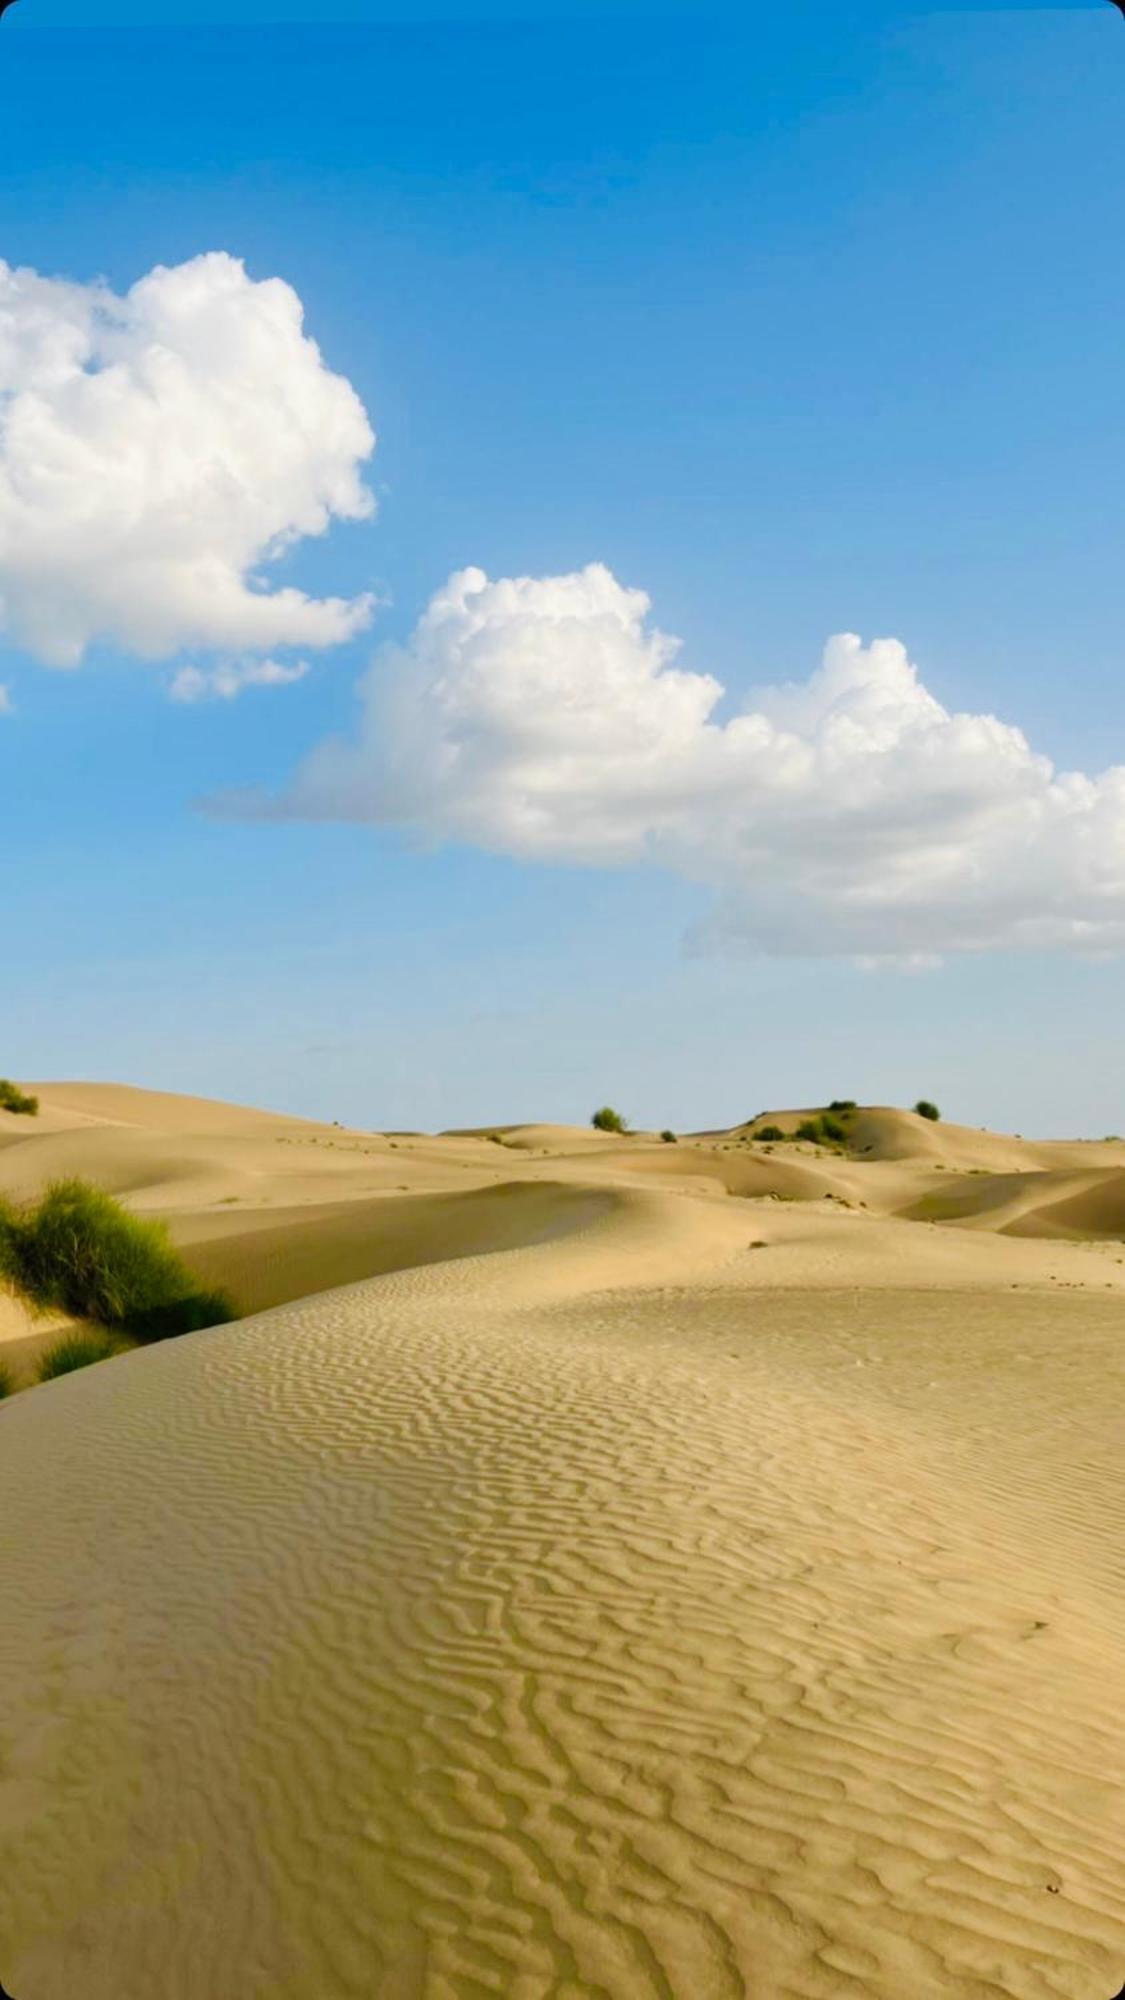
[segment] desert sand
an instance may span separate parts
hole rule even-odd
[[[0,1192],[28,1196],[58,1174],[80,1173],[168,1223],[192,1266],[256,1316],[28,1389],[1,1406],[0,1980],[20,2000],[580,2000],[818,2000],[993,1995],[1108,2000],[1125,1984],[1125,1143],[1029,1142],[865,1108],[848,1153],[754,1139],[760,1120],[669,1144],[541,1125],[440,1136],[373,1134],[111,1086],[41,1084],[38,1121],[0,1115]],[[4,1355],[27,1377],[46,1331],[0,1303]]]

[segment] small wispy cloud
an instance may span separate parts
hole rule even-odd
[[[6,684],[0,683],[0,715],[10,714],[14,712],[10,692]]]
[[[180,704],[194,704],[210,700],[232,700],[248,689],[291,685],[305,678],[309,671],[309,662],[302,661],[289,665],[268,659],[226,661],[208,669],[190,665],[178,670],[169,684],[169,699]]]

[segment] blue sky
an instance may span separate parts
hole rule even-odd
[[[621,19],[396,25],[340,0],[341,27],[287,26],[284,6],[217,8],[236,26],[150,27],[152,10],[118,1],[107,33],[65,0],[23,0],[0,27],[5,149],[0,254],[11,265],[124,293],[147,272],[220,249],[294,288],[327,366],[352,384],[380,440],[365,473],[379,510],[294,546],[275,577],[316,597],[380,596],[371,630],[310,652],[302,680],[193,704],[168,699],[175,672],[231,653],[192,642],[147,662],[119,637],[97,638],[73,671],[45,663],[12,626],[0,639],[0,833],[7,931],[0,996],[0,1067],[15,1074],[118,1077],[387,1126],[585,1115],[607,1096],[641,1122],[689,1127],[837,1094],[908,1102],[924,1091],[967,1122],[1093,1134],[1125,1127],[1117,1032],[1124,983],[1117,949],[1075,950],[1053,903],[1035,949],[1011,947],[1027,881],[1006,888],[995,950],[952,948],[933,914],[940,965],[918,970],[930,917],[917,905],[906,965],[859,966],[821,892],[806,896],[776,824],[764,869],[803,910],[797,949],[762,948],[760,901],[706,943],[697,934],[731,886],[728,853],[698,862],[700,801],[688,840],[657,830],[576,865],[572,826],[590,811],[587,788],[541,859],[467,805],[432,794],[393,824],[358,823],[293,780],[315,744],[358,735],[356,685],[379,644],[402,642],[451,573],[476,564],[492,578],[571,576],[594,562],[652,599],[651,621],[683,642],[678,666],[724,684],[724,720],[761,684],[808,679],[831,633],[898,637],[944,709],[1001,718],[1061,767],[1095,774],[1125,759],[1120,515],[1125,33],[1109,7],[1008,11],[750,10],[739,24]],[[247,788],[290,801],[282,817],[220,817],[198,803]],[[489,749],[498,799],[512,782],[508,740]],[[356,765],[373,796],[387,780],[376,745]],[[995,849],[968,843],[974,881],[993,868]]]

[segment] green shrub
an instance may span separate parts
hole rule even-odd
[[[786,1135],[780,1127],[775,1124],[767,1124],[756,1131],[754,1136],[757,1141],[778,1142],[784,1140]]]
[[[678,1143],[676,1132],[666,1129],[661,1132],[660,1136],[663,1143],[668,1144],[674,1144]]]
[[[941,1116],[939,1108],[933,1103],[927,1100],[919,1100],[914,1107],[916,1114],[925,1119],[935,1122],[939,1121]]]
[[[13,1376],[8,1364],[0,1360],[0,1401],[4,1400],[13,1394],[15,1385]]]
[[[37,1369],[37,1380],[42,1383],[73,1372],[111,1357],[115,1350],[111,1342],[104,1337],[91,1332],[76,1331],[64,1335],[40,1356]]]
[[[25,1093],[16,1084],[5,1078],[0,1078],[0,1109],[13,1113],[33,1116],[37,1115],[39,1108],[39,1099]]]
[[[847,1128],[841,1120],[830,1112],[824,1112],[801,1122],[797,1129],[796,1138],[824,1145],[845,1144],[848,1138]]]
[[[603,1132],[622,1134],[627,1130],[626,1121],[622,1115],[610,1106],[605,1106],[595,1111],[591,1119],[591,1124],[594,1129]]]
[[[830,1113],[848,1113],[856,1111],[858,1107],[855,1100],[837,1100],[832,1101],[828,1108]]]
[[[0,1277],[37,1311],[59,1310],[145,1342],[159,1340],[233,1318],[233,1306],[220,1294],[200,1291],[171,1244],[164,1224],[135,1217],[103,1192],[77,1179],[51,1183],[38,1205],[19,1212],[9,1207],[0,1212]]]
[[[16,1271],[15,1231],[18,1225],[18,1213],[10,1201],[0,1195],[0,1285],[10,1289],[15,1289]]]
[[[218,1290],[191,1292],[163,1303],[155,1302],[137,1308],[118,1322],[121,1331],[140,1344],[149,1344],[230,1322],[237,1316],[232,1302],[226,1294]]]

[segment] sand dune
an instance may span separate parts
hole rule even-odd
[[[737,1130],[662,1149],[643,1137],[581,1149],[572,1133],[516,1147],[479,1134],[402,1140],[187,1110],[148,1107],[44,1088],[48,1125],[0,1146],[0,1170],[30,1189],[68,1131],[92,1170],[91,1119],[106,1121],[105,1172],[148,1162],[127,1198],[165,1205],[187,1255],[256,1302],[362,1277],[227,1328],[139,1352],[14,1398],[0,1410],[5,1621],[0,1626],[0,1977],[23,2000],[81,1991],[85,2000],[476,2000],[840,2000],[1113,1995],[1125,1979],[1125,1597],[1121,1581],[1125,1248],[1113,1235],[1125,1148],[1026,1148],[939,1129],[940,1149],[878,1112],[871,1156],[759,1146]],[[943,1218],[903,1219],[930,1190]]]
[[[206,1285],[227,1289],[243,1311],[256,1311],[375,1275],[497,1251],[516,1249],[565,1235],[613,1206],[612,1192],[538,1181],[446,1194],[261,1210],[252,1219],[243,1214],[173,1216],[176,1242]]]

